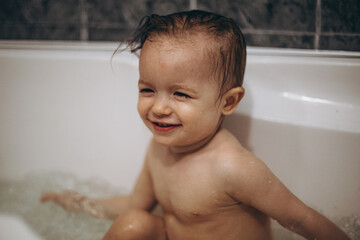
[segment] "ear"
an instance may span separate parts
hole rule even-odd
[[[224,116],[232,114],[234,112],[240,101],[243,97],[245,93],[245,89],[242,87],[234,87],[224,94],[223,99],[224,103],[222,113]]]

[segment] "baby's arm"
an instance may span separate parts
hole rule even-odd
[[[288,190],[274,174],[267,168],[263,162],[251,155],[250,159],[231,162],[232,168],[229,172],[230,177],[230,181],[227,186],[227,192],[238,201],[251,206],[266,214],[276,220],[284,227],[303,236],[308,239],[327,240],[349,240],[345,233],[329,220],[314,210],[307,206]]]
[[[68,211],[81,212],[85,212],[99,218],[103,218],[114,219],[128,210],[133,209],[141,209],[150,211],[155,206],[156,202],[153,191],[151,177],[147,165],[146,160],[145,163],[134,188],[131,194],[127,195],[113,197],[100,199],[93,199],[73,191],[65,191],[61,193],[50,192],[44,194],[41,198],[41,202],[52,201],[61,206]]]
[[[77,212],[83,212],[88,213],[93,216],[98,218],[102,218],[115,219],[123,210],[123,209],[127,204],[129,196],[126,195],[103,199],[93,199],[86,196],[80,194],[74,191],[66,190],[61,193],[51,192],[45,193],[41,198],[41,202],[51,201],[59,205],[68,211]]]

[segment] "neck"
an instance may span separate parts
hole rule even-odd
[[[208,144],[218,132],[221,128],[220,126],[214,133],[203,139],[193,144],[188,145],[184,146],[173,146],[169,147],[170,152],[174,154],[179,155],[188,154],[199,150]]]

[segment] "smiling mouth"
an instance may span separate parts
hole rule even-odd
[[[180,124],[170,124],[166,123],[152,122],[152,124],[155,130],[161,132],[167,132],[172,130],[182,125]]]

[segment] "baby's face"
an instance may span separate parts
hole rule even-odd
[[[210,77],[212,72],[210,61],[200,44],[186,45],[167,40],[156,41],[146,41],[141,52],[139,66],[139,90],[138,111],[142,119],[146,125],[152,132],[156,141],[167,146],[187,147],[196,144],[213,135],[218,128],[222,112],[221,105],[222,99],[218,99],[219,82]]]

